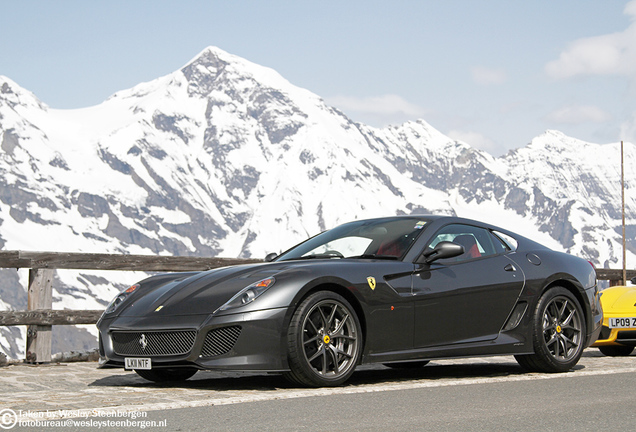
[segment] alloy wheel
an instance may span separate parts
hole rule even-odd
[[[328,299],[319,302],[312,307],[305,316],[302,324],[303,340],[303,352],[306,362],[313,371],[321,377],[335,379],[349,372],[355,365],[355,361],[359,347],[358,330],[351,311],[345,305],[334,299]]]
[[[555,359],[562,362],[568,362],[579,354],[580,348],[582,341],[582,318],[576,305],[568,297],[562,296],[557,296],[550,301],[545,309],[543,317],[543,335],[546,348]]]

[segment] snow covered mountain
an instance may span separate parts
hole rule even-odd
[[[117,93],[98,106],[74,110],[53,110],[8,78],[0,75],[0,249],[248,257],[281,251],[308,236],[347,220],[394,214],[443,213],[490,221],[535,239],[551,247],[579,255],[602,267],[620,265],[620,144],[599,145],[580,141],[549,130],[525,147],[498,158],[448,138],[422,120],[380,130],[356,123],[309,91],[294,86],[274,71],[210,46],[177,72]],[[130,274],[58,271],[54,289],[54,308],[100,309],[122,287],[139,278]],[[0,269],[0,308],[26,309],[26,273]],[[626,190],[630,266],[636,265],[636,173],[627,169]],[[14,358],[24,350],[24,329],[0,328],[0,348]],[[94,344],[93,336],[65,328],[58,338]],[[636,150],[632,144],[625,144],[626,167],[635,166]]]

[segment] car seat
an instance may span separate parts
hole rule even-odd
[[[458,235],[452,242],[462,245],[464,248],[465,252],[461,257],[469,258],[467,259],[481,257],[481,253],[480,252],[474,236],[465,234],[463,235]]]

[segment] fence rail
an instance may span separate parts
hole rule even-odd
[[[14,251],[0,251],[0,268],[61,269],[86,270],[152,271],[183,271],[206,270],[226,266],[259,262],[263,260],[231,258],[176,257],[172,256],[129,255],[82,253],[38,252]]]
[[[105,270],[153,272],[158,271],[200,271],[227,266],[263,262],[262,260],[233,258],[217,258],[129,255],[80,253],[41,252],[19,251],[0,251],[0,268],[29,268],[28,311],[0,311],[0,326],[27,325],[26,361],[32,363],[45,363],[51,361],[51,332],[54,325],[95,324],[104,310],[52,310],[52,283],[54,270],[62,269],[75,270]],[[622,281],[623,273],[622,269],[596,269],[597,278],[601,280],[609,280],[611,285],[617,285]],[[627,280],[636,277],[636,270],[627,270]]]
[[[616,285],[622,283],[623,273],[623,269],[608,269],[603,268],[599,269],[596,269],[597,279],[602,280],[608,280]],[[626,278],[628,281],[635,277],[636,277],[636,270],[626,269]]]
[[[0,312],[0,326],[33,325],[47,326],[60,325],[95,324],[104,311],[104,309],[98,310],[53,310],[41,309],[39,310],[17,311],[6,311]]]
[[[45,363],[51,361],[52,325],[95,324],[104,310],[52,310],[52,284],[54,271],[59,269],[88,270],[149,271],[198,271],[227,266],[251,263],[262,262],[262,260],[246,259],[129,255],[76,253],[14,251],[0,251],[0,268],[29,268],[29,273],[27,311],[0,311],[0,326],[27,325],[26,361],[32,363]]]

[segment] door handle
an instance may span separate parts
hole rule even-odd
[[[507,264],[504,268],[504,270],[509,272],[513,272],[517,271],[516,267],[512,264]]]

